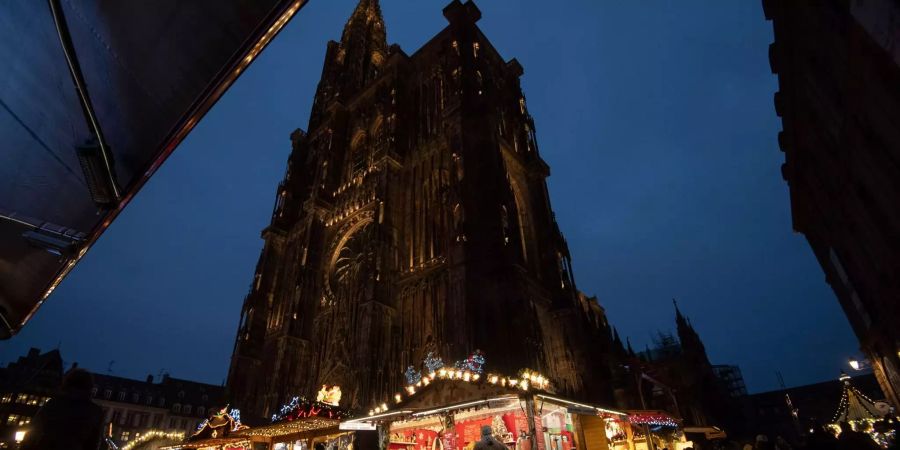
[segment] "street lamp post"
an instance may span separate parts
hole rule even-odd
[[[14,439],[16,444],[16,447],[19,448],[24,439],[26,432],[25,430],[17,430],[14,435]]]
[[[854,357],[848,358],[848,364],[854,371],[858,371],[866,369],[872,367],[868,360],[862,359],[858,359]]]

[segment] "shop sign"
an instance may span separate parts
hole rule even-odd
[[[339,430],[352,431],[372,431],[376,430],[376,425],[371,423],[361,422],[343,422],[339,424]]]
[[[570,406],[566,409],[569,414],[577,414],[594,416],[597,415],[597,411],[593,408],[574,406]]]

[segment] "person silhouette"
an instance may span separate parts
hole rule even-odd
[[[63,381],[61,393],[50,400],[38,411],[32,420],[20,447],[23,450],[97,450],[101,439],[103,416],[102,408],[94,403],[90,398],[93,382],[92,374],[82,369],[73,369],[66,374]]]

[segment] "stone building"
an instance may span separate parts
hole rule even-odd
[[[361,0],[346,24],[340,42],[330,41],[307,132],[298,129],[291,136],[293,146],[283,181],[278,187],[270,225],[261,233],[265,242],[241,316],[228,382],[232,402],[259,415],[267,415],[293,395],[311,395],[323,383],[343,386],[345,407],[369,408],[374,399],[390,398],[403,383],[404,368],[420,365],[429,352],[452,361],[479,349],[485,353],[490,370],[513,374],[526,367],[549,375],[558,391],[589,399],[609,399],[608,374],[609,333],[603,311],[594,299],[578,294],[569,253],[551,209],[546,183],[550,169],[540,156],[534,124],[520,85],[523,68],[515,59],[505,60],[476,24],[482,14],[473,2],[452,1],[442,12],[450,24],[412,55],[388,43],[378,0]]]
[[[747,393],[739,370],[736,366],[714,365],[709,360],[704,343],[688,318],[684,316],[676,304],[675,310],[676,335],[660,332],[653,347],[636,354],[629,345],[625,348],[618,337],[614,338],[615,353],[622,354],[627,362],[614,372],[619,406],[626,409],[656,409],[665,410],[682,419],[687,426],[716,426],[726,429],[730,435],[742,432],[740,398]]]
[[[94,386],[91,398],[104,410],[104,421],[113,441],[121,445],[131,442],[152,431],[160,436],[190,435],[209,414],[210,410],[223,407],[224,387],[173,378],[165,375],[156,383],[151,375],[144,380],[137,380],[109,375],[94,374]],[[0,448],[14,448],[15,431],[25,430],[36,413],[48,400],[58,394],[64,375],[64,364],[58,349],[43,353],[39,349],[31,348],[27,355],[20,357],[5,368],[0,368]]]
[[[765,17],[773,22],[775,40],[769,50],[771,70],[778,75],[779,91],[774,94],[775,111],[782,119],[783,130],[778,135],[778,144],[785,155],[782,173],[789,186],[793,228],[805,235],[854,330],[888,400],[900,407],[900,265],[900,91],[900,4],[891,0],[803,2],[764,0]]]

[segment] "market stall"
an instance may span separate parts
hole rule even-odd
[[[548,378],[532,370],[522,370],[516,377],[482,373],[464,366],[460,368],[438,368],[426,374],[411,373],[407,378],[409,382],[405,389],[369,412],[368,416],[347,420],[340,425],[345,428],[367,424],[376,426],[382,437],[381,447],[390,450],[471,450],[480,439],[483,427],[489,427],[494,438],[512,450],[608,450],[605,430],[606,420],[617,417],[626,418],[624,413],[562,398],[553,394]]]
[[[339,429],[340,422],[348,417],[347,412],[337,406],[340,399],[340,387],[324,387],[314,402],[296,396],[272,417],[272,424],[255,427],[246,427],[241,424],[237,410],[226,413],[224,409],[214,414],[203,422],[195,433],[181,444],[163,448],[167,450],[200,449],[207,450],[315,450],[352,450],[355,439],[353,431],[343,431]]]
[[[873,401],[851,384],[851,377],[843,372],[840,377],[842,384],[842,395],[837,409],[832,421],[828,426],[833,433],[839,436],[842,431],[840,424],[845,423],[855,431],[866,433],[883,448],[887,448],[895,442],[896,432],[892,427],[886,426],[886,422],[893,421],[891,409],[886,403]]]
[[[678,450],[692,446],[692,442],[686,441],[679,420],[664,411],[656,410],[632,410],[627,412],[627,421],[631,425],[630,438],[632,447],[622,446],[616,448],[630,448],[634,450],[671,449]]]

